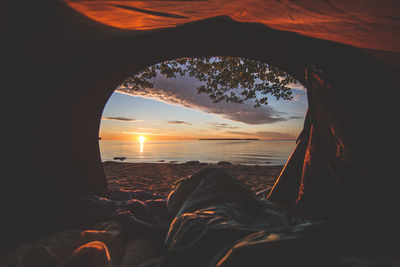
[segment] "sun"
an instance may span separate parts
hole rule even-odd
[[[146,137],[141,135],[141,136],[138,137],[138,139],[142,144],[146,139]]]

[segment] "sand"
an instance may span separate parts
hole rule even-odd
[[[198,164],[158,163],[125,163],[108,161],[103,163],[104,168],[110,189],[145,190],[147,190],[164,195],[168,195],[176,180],[183,178],[187,178],[202,168],[209,166],[216,166],[215,164],[197,163]],[[247,165],[225,165],[220,167],[226,169],[231,175],[235,176],[252,190],[256,192],[272,187],[276,179],[284,166],[269,166]]]

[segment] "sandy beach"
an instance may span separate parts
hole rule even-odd
[[[180,164],[176,163],[129,163],[106,161],[103,165],[110,189],[148,190],[160,194],[167,195],[176,181],[182,178],[187,178],[202,168],[209,166],[216,166],[226,169],[231,175],[235,176],[252,190],[256,192],[272,187],[276,179],[284,166],[270,166],[248,165],[221,165],[202,163],[184,163]]]

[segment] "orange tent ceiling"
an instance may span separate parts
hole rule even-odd
[[[137,30],[146,30],[173,27],[189,22],[196,21],[212,17],[226,15],[239,22],[255,22],[262,23],[274,29],[289,31],[312,37],[334,41],[362,48],[372,49],[396,52],[400,52],[400,0],[384,0],[380,1],[368,0],[359,1],[337,0],[324,0],[318,1],[306,0],[298,1],[280,0],[209,0],[191,1],[187,0],[175,1],[123,1],[73,0],[66,0],[67,4],[79,12],[96,21],[117,28]]]

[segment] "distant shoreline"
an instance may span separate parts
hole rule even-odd
[[[203,138],[201,139],[197,139],[200,140],[261,140],[257,138],[244,138],[246,139],[242,138]]]
[[[152,164],[161,165],[175,165],[175,166],[188,164],[188,162],[193,162],[191,161],[177,161],[173,160],[167,161],[169,160],[147,161],[130,161],[111,159],[107,159],[101,162],[104,164],[118,163],[125,164],[135,164],[154,165]],[[230,163],[235,166],[246,166],[253,167],[251,166],[266,167],[273,167],[282,166],[282,167],[286,164],[280,163],[275,163],[275,164],[271,162],[257,163],[240,163],[227,161]],[[207,162],[203,161],[193,165],[214,166],[216,166],[219,161],[215,162]],[[198,162],[195,159],[194,162]]]
[[[157,141],[157,142],[161,141],[165,142],[174,141],[185,141],[212,140],[247,140],[266,141],[295,141],[298,139],[268,139],[248,138],[243,139],[239,138],[201,138],[199,139],[154,139],[146,141],[146,142]],[[102,141],[115,141],[119,142],[123,141],[138,142],[137,140],[129,139],[102,139],[100,138],[97,140]]]

